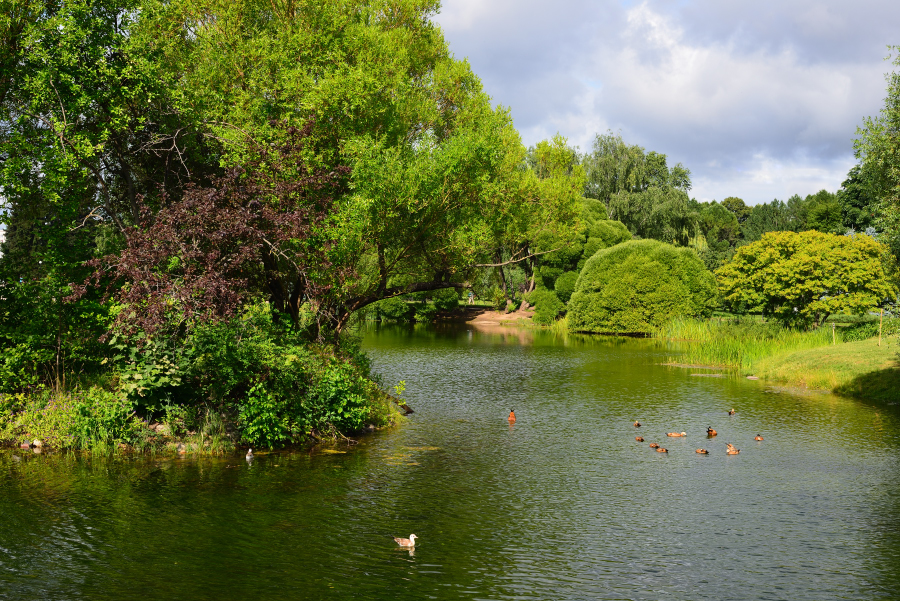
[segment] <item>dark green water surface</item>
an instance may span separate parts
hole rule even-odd
[[[0,451],[0,600],[236,599],[612,599],[745,600],[900,599],[900,421],[894,407],[876,407],[823,394],[798,394],[746,379],[696,377],[709,371],[660,366],[670,352],[649,341],[621,341],[555,336],[530,331],[382,327],[365,331],[364,345],[387,385],[406,380],[405,398],[416,411],[402,427],[365,437],[355,446],[305,452],[260,453],[250,465],[239,454],[229,458],[99,458]],[[419,535],[414,553],[396,547],[391,536]],[[726,441],[742,449],[739,456],[725,456]],[[512,407],[520,420],[510,428],[505,417]],[[662,442],[668,455],[647,448],[650,441]],[[712,441],[704,436],[708,424],[720,432]],[[665,432],[687,431],[685,439],[666,438]],[[708,457],[693,453],[698,446],[710,449]]]

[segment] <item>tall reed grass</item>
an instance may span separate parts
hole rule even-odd
[[[670,357],[670,361],[697,364],[734,367],[751,371],[758,360],[775,355],[833,344],[833,334],[830,326],[811,331],[800,331],[786,328],[774,322],[765,322],[750,318],[700,320],[687,318],[677,318],[654,331],[654,337],[683,343],[684,352],[676,357]],[[839,329],[834,335],[834,342],[843,342]]]

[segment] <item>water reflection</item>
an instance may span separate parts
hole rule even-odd
[[[407,398],[416,411],[402,429],[365,436],[357,446],[311,452],[258,453],[252,458],[135,457],[113,460],[58,454],[0,453],[0,599],[242,599],[264,596],[281,599],[460,599],[866,599],[891,598],[898,587],[900,548],[900,476],[896,467],[898,420],[894,411],[820,394],[801,395],[743,379],[690,377],[691,370],[658,365],[670,351],[645,340],[611,340],[440,327],[436,328],[381,328],[365,333],[364,343],[386,381],[407,380]],[[416,548],[399,549],[391,537],[402,532],[420,535]],[[654,453],[649,442],[664,442],[669,455]],[[728,441],[742,449],[741,455],[725,456]],[[636,418],[646,443],[634,441]],[[685,430],[686,438],[666,438],[666,432]],[[506,421],[511,406],[516,409],[516,424]],[[694,453],[698,445],[710,450],[708,457]],[[719,432],[708,440],[707,425]]]

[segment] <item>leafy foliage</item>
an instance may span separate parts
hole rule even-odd
[[[889,278],[884,266],[885,248],[866,235],[840,236],[813,231],[801,232],[775,232],[766,234],[758,241],[739,248],[731,262],[716,271],[719,286],[726,305],[736,312],[757,312],[776,318],[786,325],[808,326],[822,323],[832,313],[841,312],[858,314],[878,305],[898,291]]]
[[[535,312],[533,318],[533,322],[539,325],[548,325],[552,324],[565,308],[564,304],[557,296],[554,292],[543,288],[539,288],[525,295],[525,300],[535,307]]]
[[[879,115],[865,119],[862,127],[857,130],[858,137],[855,143],[856,155],[861,161],[869,193],[878,198],[875,224],[882,232],[884,240],[895,257],[900,258],[900,138],[897,133],[900,129],[900,72],[894,70],[886,75],[887,85],[887,95]],[[889,49],[894,53],[892,63],[894,67],[900,67],[900,47],[894,46]]]
[[[569,304],[569,326],[571,330],[602,333],[649,334],[657,327],[674,317],[709,315],[718,302],[714,279],[692,249],[680,248],[654,240],[637,240],[623,243],[598,252],[585,264]]]

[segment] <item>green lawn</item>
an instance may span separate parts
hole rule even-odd
[[[887,402],[900,402],[900,347],[896,338],[884,339],[879,347],[877,338],[856,342],[849,342],[792,352],[756,360],[752,372],[763,379],[783,382],[793,386],[831,390],[838,394],[865,400]]]

